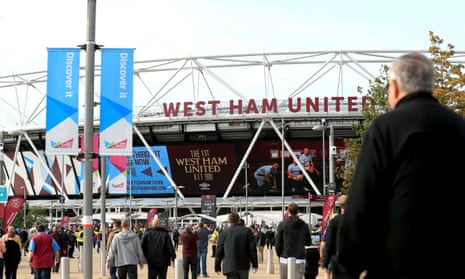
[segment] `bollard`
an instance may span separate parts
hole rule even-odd
[[[294,257],[290,257],[288,258],[287,271],[288,279],[296,279],[295,276],[296,262],[296,258]]]
[[[79,250],[78,268],[78,271],[81,272],[82,272],[82,261],[83,257],[82,254],[83,250],[83,246],[81,246]]]
[[[182,258],[176,258],[175,261],[175,279],[183,279],[184,277],[183,260]]]
[[[61,269],[61,279],[69,279],[70,277],[70,270],[69,261],[69,257],[61,257],[61,261],[60,265]]]
[[[274,274],[274,270],[273,253],[273,249],[271,248],[272,249],[268,249],[268,253],[267,266],[267,274]]]

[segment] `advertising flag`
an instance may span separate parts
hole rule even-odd
[[[108,189],[107,190],[109,194],[126,194],[127,192],[128,161],[128,156],[109,156],[106,162],[106,167],[108,178],[107,184]]]
[[[147,214],[146,226],[144,227],[149,228],[151,227],[151,222],[152,224],[153,219],[157,218],[157,208],[151,208]]]
[[[133,49],[116,49],[111,48],[107,49],[102,49],[101,77],[100,124],[100,147],[99,151],[100,155],[108,155],[127,156],[132,155],[132,127],[133,121],[132,117],[133,107],[133,78],[134,66]]]
[[[25,202],[24,198],[22,197],[10,197],[8,200],[5,210],[4,215],[4,230],[7,231],[8,226],[12,225],[18,213]]]
[[[330,219],[331,213],[335,203],[336,199],[336,195],[334,194],[328,194],[323,206],[322,223],[322,227],[321,231],[324,233]]]
[[[46,109],[46,145],[45,149],[47,154],[76,155],[78,152],[78,96],[79,82],[80,60],[80,48],[49,48],[48,51]]]
[[[7,203],[8,199],[8,188],[6,184],[2,184],[4,185],[0,185],[0,203]]]

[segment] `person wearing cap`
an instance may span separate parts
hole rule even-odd
[[[338,228],[342,220],[344,212],[345,202],[347,198],[347,195],[340,195],[336,201],[336,205],[335,209],[337,209],[333,218],[329,222],[325,232],[325,244],[323,250],[323,257],[322,266],[326,274],[326,278],[331,278],[331,274],[332,268],[330,263],[333,256],[335,256],[337,252],[337,236]]]

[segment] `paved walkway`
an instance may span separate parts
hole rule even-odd
[[[257,273],[251,274],[250,279],[279,279],[279,270],[278,259],[273,249],[273,268],[269,268],[274,273],[267,273],[268,259],[268,251],[265,248],[264,263],[259,265],[259,269]],[[105,276],[101,276],[100,255],[94,252],[93,257],[93,275],[92,279],[105,279],[109,278],[108,270],[105,270]],[[84,278],[83,272],[79,272],[79,258],[70,258],[70,270],[69,279],[91,279],[89,278]],[[33,276],[30,272],[30,268],[26,257],[23,257],[17,273],[17,278],[22,279],[33,278]],[[223,279],[226,277],[222,275],[217,275],[214,271],[214,259],[209,255],[207,259],[207,269],[210,279]],[[144,266],[143,270],[138,268],[138,279],[147,279],[147,266]],[[168,270],[168,279],[174,279],[174,269],[170,267]],[[62,278],[60,273],[52,273],[51,279],[58,279]],[[179,246],[177,253],[178,258],[182,256],[182,246]],[[324,279],[324,274],[320,269],[320,273],[316,279]],[[212,253],[210,249],[208,253]],[[204,277],[199,277],[200,279]]]

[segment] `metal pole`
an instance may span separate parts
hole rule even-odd
[[[327,194],[326,175],[326,160],[325,141],[325,132],[326,128],[325,124],[323,124],[322,137],[322,145],[323,167],[323,172],[322,170],[323,178],[323,195],[325,195]]]
[[[50,204],[49,216],[50,220],[49,225],[50,227],[53,223],[53,202],[51,199]]]
[[[84,138],[84,186],[83,197],[84,203],[82,223],[84,231],[84,241],[82,249],[84,278],[92,278],[93,271],[92,260],[93,233],[92,222],[92,201],[93,197],[92,188],[92,175],[93,153],[93,134],[94,130],[93,123],[94,113],[93,115],[94,105],[94,86],[95,64],[95,55],[96,45],[95,41],[96,17],[96,0],[88,0],[87,13],[87,38],[85,47],[86,51],[85,84],[85,115]]]
[[[333,192],[334,194],[335,188],[335,182],[334,157],[336,151],[336,147],[334,145],[334,130],[333,125],[330,125],[329,145],[330,149],[329,158],[329,183],[330,187],[329,192]]]
[[[106,229],[107,231],[106,224],[106,187],[107,183],[106,174],[106,156],[101,156],[101,169],[102,173],[101,192],[101,233],[102,237],[101,241],[100,258],[100,273],[101,277],[105,277],[106,269]]]
[[[61,182],[62,194],[64,190],[65,168],[64,165],[64,154],[62,157],[62,173]],[[61,220],[63,220],[64,216],[64,198],[63,193],[60,198],[61,208]]]
[[[133,164],[132,158],[128,156],[129,175],[130,180],[129,181],[129,215],[130,225],[132,229],[132,162]]]
[[[248,176],[247,172],[248,166],[248,162],[246,161],[244,165],[245,171],[245,186],[246,202],[246,224],[250,224],[248,222],[248,190],[249,185],[248,182]]]
[[[311,205],[311,200],[312,196],[311,192],[308,192],[309,209],[309,217],[308,215],[309,219],[309,228],[311,232],[312,229],[312,220]]]
[[[4,154],[3,155],[4,148],[3,137],[3,133],[4,132],[0,131],[0,185],[3,185],[3,172]]]
[[[284,119],[281,119],[281,131],[282,135],[281,140],[281,174],[282,172],[281,179],[281,187],[282,195],[281,193],[282,220],[284,220],[285,209],[285,199],[284,194],[285,196],[284,175],[285,171],[284,166]]]
[[[23,208],[24,206],[23,211],[23,215],[24,229],[28,228],[27,227],[27,211],[26,213],[27,209],[27,198],[26,191],[26,187],[24,184],[23,189],[23,195],[24,203]]]
[[[177,215],[178,211],[178,199],[177,192],[175,189],[175,206],[174,219],[175,223],[174,221],[174,227],[177,228],[177,219],[178,213]]]

